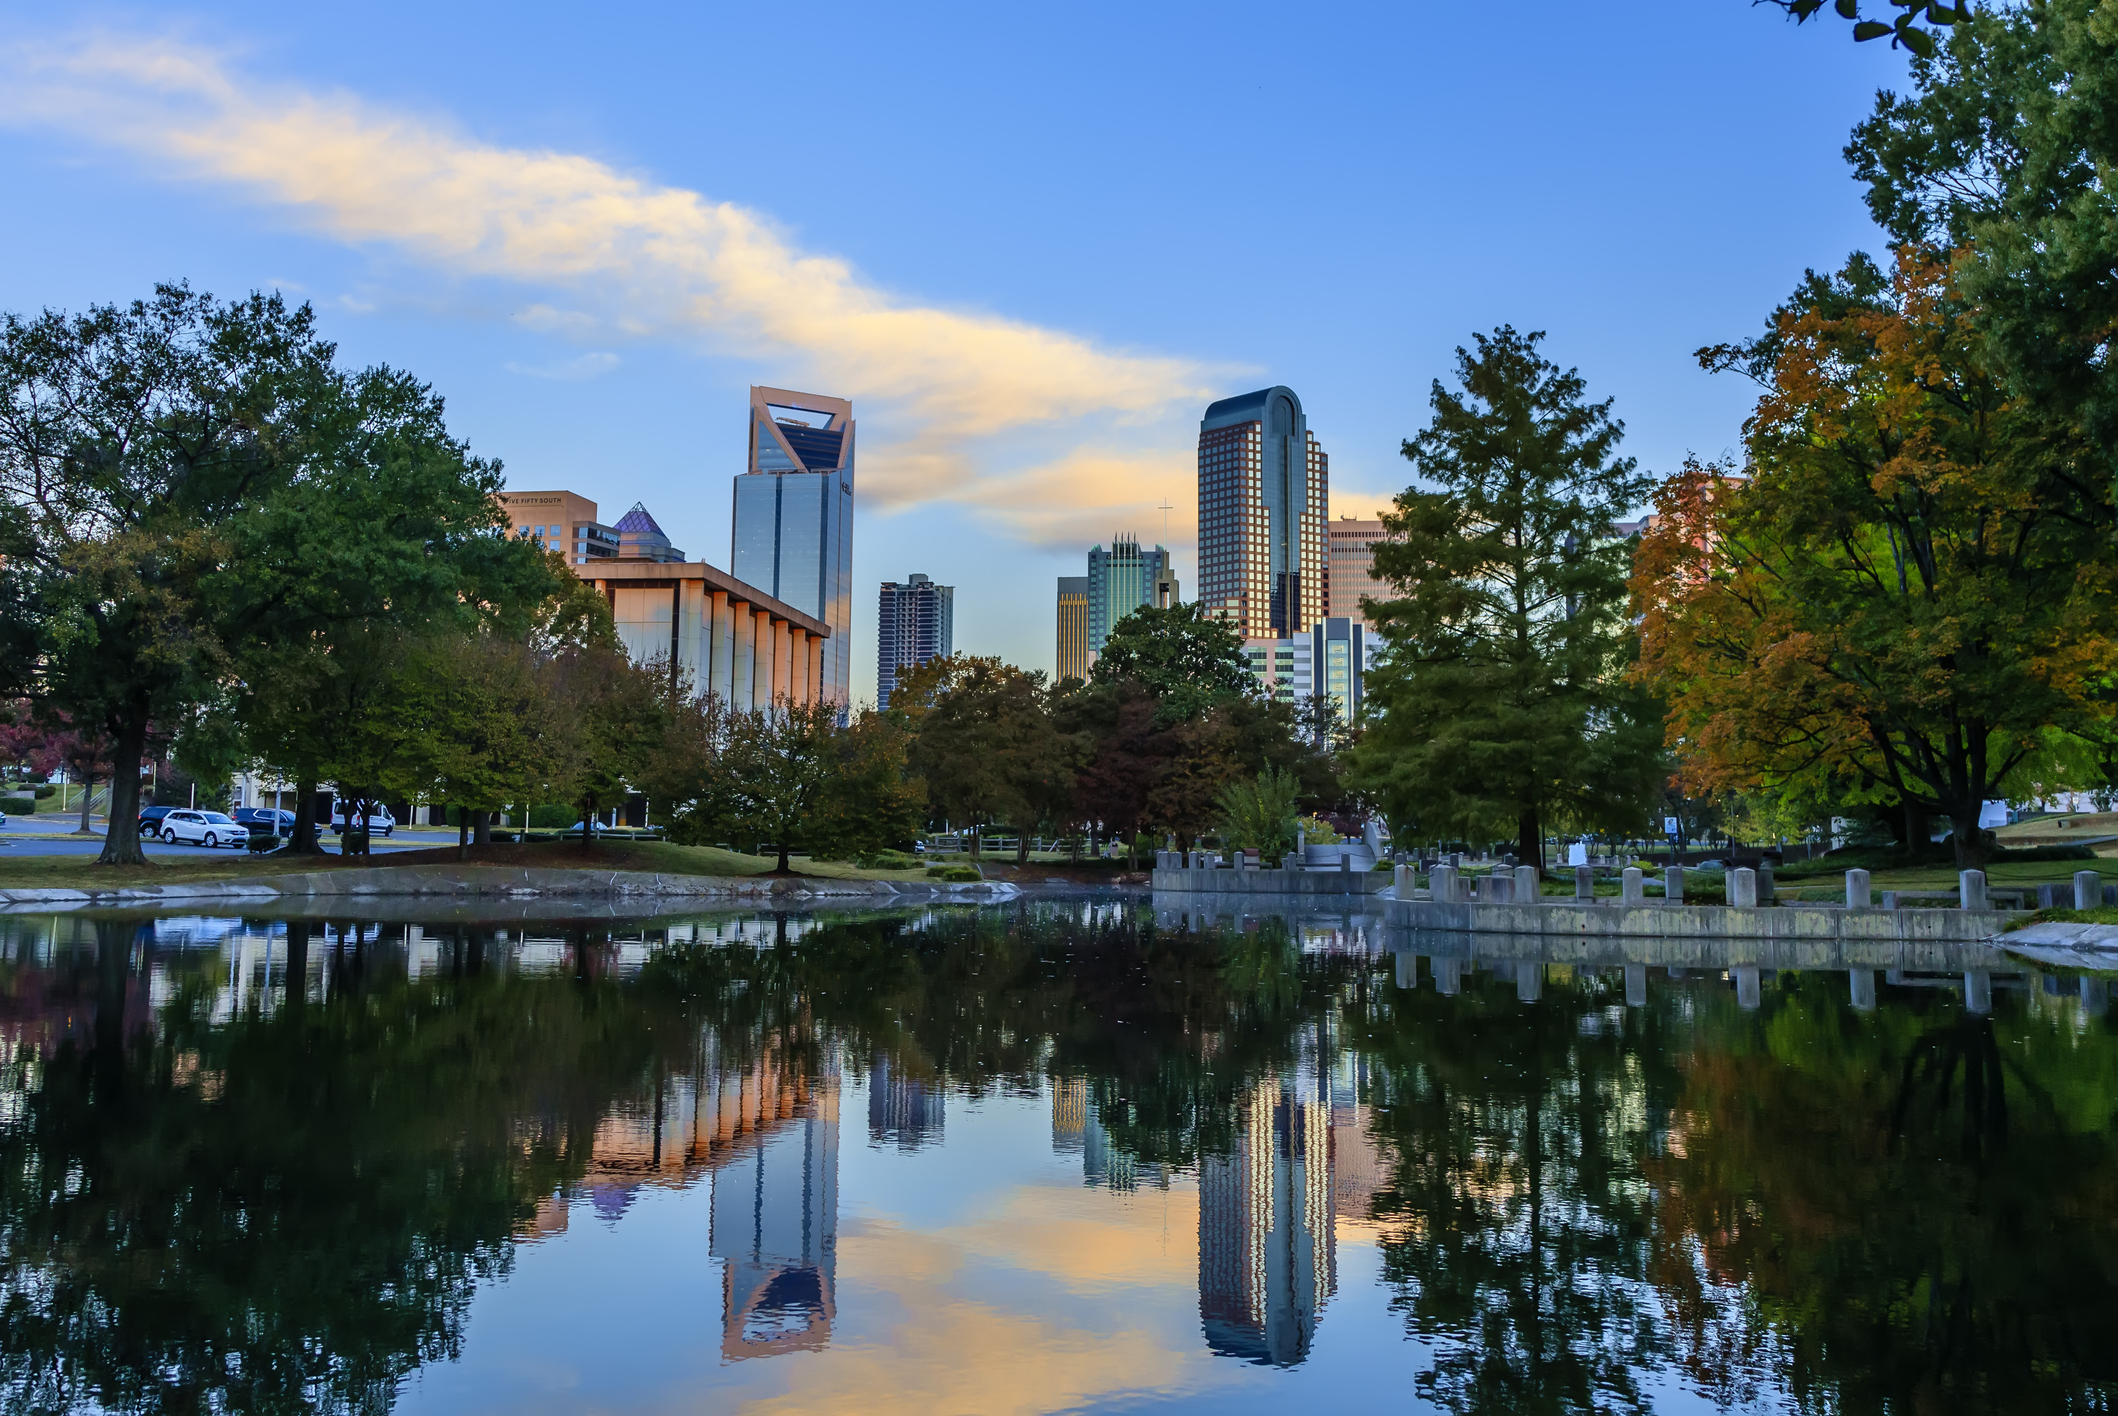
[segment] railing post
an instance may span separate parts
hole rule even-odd
[[[1541,872],[1536,866],[1517,866],[1514,872],[1514,898],[1516,903],[1537,904],[1541,899]]]
[[[1636,906],[1644,904],[1644,872],[1638,867],[1626,867],[1622,873],[1621,896],[1621,904],[1625,906]]]
[[[2102,883],[2100,874],[2095,870],[2076,872],[2073,877],[2074,895],[2074,909],[2087,910],[2099,908],[2102,902]]]
[[[1987,883],[1985,873],[1980,870],[1965,870],[1960,873],[1960,908],[1964,910],[1988,910]]]
[[[1872,905],[1871,875],[1868,870],[1855,868],[1845,872],[1845,903],[1850,908],[1866,908]]]
[[[1861,1011],[1872,1011],[1876,1006],[1876,979],[1874,969],[1850,969],[1849,974],[1852,1007]]]
[[[1737,868],[1728,872],[1728,904],[1733,907],[1752,908],[1757,907],[1757,880],[1755,872],[1749,868]]]
[[[1671,865],[1665,869],[1665,903],[1682,904],[1684,897],[1685,868],[1679,865]]]
[[[1594,880],[1593,867],[1586,865],[1574,866],[1575,884],[1575,896],[1577,900],[1594,901]]]

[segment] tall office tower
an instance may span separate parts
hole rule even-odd
[[[913,573],[905,583],[883,582],[880,588],[878,627],[878,708],[887,708],[900,671],[953,653],[953,587],[936,585],[925,574]]]
[[[1327,617],[1355,619],[1367,622],[1360,603],[1363,596],[1382,602],[1397,597],[1397,590],[1375,577],[1372,552],[1376,543],[1388,539],[1382,520],[1343,516],[1327,524]]]
[[[1178,586],[1167,550],[1158,545],[1144,552],[1132,535],[1115,536],[1108,552],[1100,544],[1088,552],[1087,594],[1088,598],[1087,630],[1089,663],[1100,655],[1114,623],[1146,604],[1167,607],[1178,602]]]
[[[850,702],[854,464],[854,424],[847,400],[763,387],[752,387],[747,472],[735,479],[731,572],[788,605],[822,620],[831,632],[822,645],[822,699],[843,705]]]
[[[1069,678],[1086,680],[1091,664],[1089,648],[1089,577],[1057,577],[1057,659],[1055,681],[1063,681]]]
[[[1328,509],[1328,461],[1291,389],[1277,386],[1210,404],[1201,425],[1199,451],[1200,601],[1207,611],[1226,618],[1244,638],[1283,637],[1300,632],[1326,613],[1325,523]]]
[[[1236,1134],[1228,1154],[1202,1156],[1199,1167],[1199,1302],[1204,1336],[1211,1351],[1261,1364],[1292,1366],[1308,1356],[1323,1306],[1335,1289],[1335,1222],[1329,1098],[1313,1095],[1314,1079],[1262,1078],[1238,1104]]]

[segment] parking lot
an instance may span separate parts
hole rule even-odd
[[[17,855],[98,855],[102,851],[104,822],[98,817],[94,834],[86,837],[71,833],[79,818],[55,816],[11,816],[0,830],[0,851]],[[371,842],[372,854],[455,844],[457,836],[453,829],[413,828],[400,827],[387,839],[377,836]],[[168,845],[148,838],[141,843],[149,859],[226,857],[246,852],[226,847],[212,849],[188,844]],[[325,833],[320,840],[326,853],[338,854],[338,835]]]

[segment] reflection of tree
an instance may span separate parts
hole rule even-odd
[[[1708,1391],[1737,1391],[1768,1359],[1807,1408],[1966,1411],[2103,1409],[2118,1372],[2106,1338],[2118,1314],[2118,1154],[2111,1137],[2113,1039],[2100,1026],[2082,1037],[2036,1018],[1971,1016],[1939,997],[1858,1019],[1840,1006],[1834,976],[1788,976],[1771,1017],[1725,1017],[1699,1030],[1669,1147],[1646,1167],[1663,1200],[1657,1216],[1655,1275],[1681,1317],[1677,1351]],[[1746,1299],[1747,1323],[1725,1318],[1737,1294]],[[2099,1106],[2081,1088],[2088,1077],[2104,1083]]]
[[[1506,1412],[1643,1407],[1639,1376],[1657,1348],[1658,1316],[1644,1280],[1652,1205],[1639,1168],[1657,1049],[1643,1019],[1590,1035],[1580,1026],[1584,1013],[1599,1017],[1604,998],[1599,983],[1552,980],[1540,1004],[1518,1004],[1512,983],[1467,981],[1462,996],[1390,991],[1375,1007],[1366,1036],[1350,1037],[1385,1079],[1388,1108],[1377,1111],[1377,1137],[1398,1155],[1393,1181],[1375,1198],[1376,1214],[1386,1223],[1385,1272],[1411,1330],[1437,1345],[1436,1365],[1420,1379],[1422,1394],[1454,1410]]]
[[[475,1279],[506,1268],[511,1233],[587,1156],[586,1139],[613,1092],[645,1068],[651,1041],[606,988],[484,977],[436,986],[382,988],[211,1030],[177,1019],[159,1041],[98,1030],[92,1047],[62,1047],[21,1121],[0,1133],[0,1232],[7,1236],[0,1288],[0,1384],[13,1410],[386,1409],[399,1378],[421,1362],[454,1355]]]

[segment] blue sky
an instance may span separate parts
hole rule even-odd
[[[1368,513],[1407,481],[1398,445],[1425,422],[1428,387],[1474,330],[1536,327],[1627,423],[1629,450],[1654,472],[1735,446],[1749,391],[1696,370],[1693,348],[1751,332],[1803,271],[1879,243],[1840,155],[1848,129],[1904,71],[1903,55],[1736,0],[1590,5],[898,7],[474,7],[380,1],[357,7],[166,5],[151,11],[0,3],[0,172],[13,218],[0,228],[0,308],[23,310],[131,297],[176,276],[223,295],[273,285],[313,301],[346,360],[406,366],[445,393],[455,431],[507,465],[511,486],[580,490],[614,518],[637,498],[692,555],[725,567],[749,383],[852,397],[862,445],[856,548],[856,694],[872,695],[874,586],[917,570],[956,586],[957,647],[1051,668],[1053,580],[1117,530],[1170,541],[1187,591],[1195,584],[1193,439],[1206,400],[1276,382],[1295,388],[1332,459],[1334,513]]]

